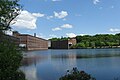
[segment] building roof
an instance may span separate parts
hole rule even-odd
[[[48,41],[48,40],[41,38],[37,37],[27,34],[19,34],[19,36],[29,36],[40,39]]]

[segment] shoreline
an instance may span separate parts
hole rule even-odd
[[[110,47],[106,46],[108,47],[89,47],[81,48],[83,47],[79,48],[69,48],[72,49],[115,49],[120,48],[120,46],[114,46]]]

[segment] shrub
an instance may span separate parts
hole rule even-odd
[[[72,71],[67,70],[67,74],[64,76],[60,78],[58,79],[60,80],[97,80],[95,78],[91,77],[92,76],[88,74],[83,71],[78,71],[78,69],[76,67],[71,70]]]
[[[20,71],[19,70],[20,64],[21,66],[22,55],[20,51],[18,50],[16,49],[18,49],[14,44],[13,42],[12,44],[12,42],[5,39],[4,40],[4,36],[2,36],[1,38],[0,36],[1,41],[0,39],[0,80],[25,80],[25,78],[24,74]]]

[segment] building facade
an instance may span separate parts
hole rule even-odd
[[[51,49],[69,49],[71,46],[76,44],[76,38],[71,38],[67,40],[57,41],[51,41]]]
[[[72,47],[71,46],[76,44],[77,42],[76,38],[72,38],[68,39],[68,48]]]
[[[18,38],[20,38],[20,46],[27,50],[43,50],[48,49],[48,41],[44,39],[36,37],[36,35],[32,36],[33,35],[24,34],[20,34],[16,31],[13,32],[13,36],[14,36]]]
[[[63,40],[61,41],[51,41],[51,49],[68,49],[68,40]]]

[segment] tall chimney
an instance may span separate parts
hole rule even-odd
[[[14,37],[18,37],[20,35],[18,31],[13,31],[13,35]]]
[[[34,33],[34,37],[36,37],[36,33]]]

